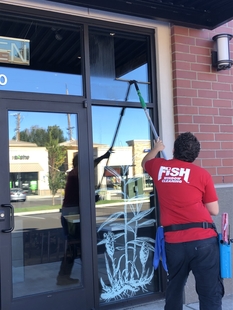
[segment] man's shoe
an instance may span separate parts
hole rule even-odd
[[[57,279],[57,285],[62,285],[60,286],[65,285],[77,284],[79,283],[79,279],[75,279],[65,276],[58,276]]]

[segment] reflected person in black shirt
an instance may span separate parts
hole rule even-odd
[[[68,173],[66,185],[64,198],[61,211],[61,222],[65,238],[66,244],[65,254],[62,260],[58,276],[57,277],[57,285],[63,285],[78,284],[80,279],[75,279],[70,277],[74,263],[74,260],[79,257],[81,258],[81,243],[80,222],[76,223],[71,223],[67,221],[66,216],[69,215],[80,214],[79,203],[79,188],[78,165],[78,154],[76,154],[73,159],[73,169]],[[112,151],[111,147],[105,154],[99,157],[94,160],[94,168],[104,159],[108,159]]]

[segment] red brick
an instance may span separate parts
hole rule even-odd
[[[222,183],[233,183],[233,175],[228,175],[230,176],[224,176],[223,180],[225,181]]]
[[[192,63],[191,66],[191,70],[195,71],[196,72],[211,72],[211,65],[205,64],[199,64],[195,63],[197,64]]]
[[[177,106],[177,111],[179,114],[183,114],[190,115],[197,114],[198,116],[198,109],[196,107],[184,106],[179,106],[178,108]]]
[[[217,83],[213,82],[212,85],[212,89],[215,90],[219,90],[230,91],[231,89],[230,84],[224,83]]]
[[[197,78],[198,80],[217,81],[217,76],[215,74],[207,73],[199,73],[198,71],[197,76]]]
[[[211,62],[210,57],[211,56],[198,56],[197,54],[197,59],[196,57],[197,63],[203,64],[207,64]]]
[[[214,116],[214,123],[217,124],[221,124],[219,125],[224,124],[232,124],[232,117],[228,116],[230,117],[225,116],[227,117],[218,116]]]
[[[197,116],[193,116],[193,120],[195,124],[196,123],[201,124],[199,123],[206,124],[213,124],[213,117],[211,116],[203,115],[199,115]]]
[[[213,167],[203,167],[212,175],[210,176],[216,175],[217,171],[217,169]]]
[[[196,38],[196,46],[203,47],[207,49],[209,54],[210,54],[210,51],[213,47],[213,42],[209,40],[204,39]]]
[[[228,149],[233,150],[233,141],[231,142],[221,142],[221,148],[224,149]],[[233,156],[232,157],[233,159]]]
[[[229,159],[222,159],[222,162],[223,166],[233,166],[233,158]]]
[[[174,37],[174,42],[176,42],[189,45],[195,45],[195,38],[184,36],[175,34]]]
[[[215,166],[216,167],[221,165],[221,159],[202,159],[202,165],[206,166],[204,167],[208,167]]]
[[[233,126],[231,125],[220,125],[220,132],[229,133],[231,133],[232,136],[233,130]]]
[[[177,61],[179,60],[184,62],[188,62],[195,63],[196,61],[196,56],[191,54],[181,53],[177,53],[172,55],[172,59],[173,59]]]
[[[219,110],[219,115],[228,116],[233,116],[233,109],[225,109],[220,107]]]
[[[182,44],[176,43],[174,45],[173,43],[172,50],[172,51],[176,52],[189,53],[190,50],[189,45]]]
[[[225,175],[222,169],[233,166],[233,157],[232,153],[233,145],[233,123],[232,119],[233,103],[233,75],[231,70],[218,71],[212,68],[211,61],[211,52],[213,45],[212,37],[217,33],[233,31],[233,21],[231,30],[227,24],[212,31],[195,29],[183,27],[172,27],[172,32],[175,34],[171,40],[175,43],[172,45],[173,55],[173,77],[175,125],[175,129],[176,133],[186,131],[190,131],[194,133],[200,141],[202,150],[199,157],[194,163],[205,167],[213,176],[215,183],[233,182],[233,172]],[[231,44],[231,55],[233,58],[233,39]],[[191,92],[197,90],[197,95]],[[189,34],[185,33],[188,28]],[[222,31],[222,29],[227,29],[227,31]]]
[[[192,100],[192,104],[195,106],[205,107],[206,106],[211,106],[212,108],[212,101],[211,99],[201,98],[203,99],[197,98],[193,98]]]
[[[201,81],[203,82],[197,81],[192,81],[192,87],[196,89],[211,89],[212,87],[212,86],[211,82],[205,82]]]
[[[190,28],[189,31],[189,36],[192,36],[196,38],[203,38],[208,39],[209,37],[209,31],[208,31],[204,29],[200,29],[202,30]]]
[[[177,115],[177,121],[180,123],[188,123],[188,124],[192,123],[192,116],[188,115]]]
[[[217,98],[218,93],[216,92],[218,91],[208,90],[198,90],[198,97],[209,98]]]
[[[206,142],[202,141],[201,144],[201,149],[205,149],[205,150],[209,149],[213,149],[217,150],[215,149],[220,149],[221,147],[221,146],[220,142],[214,142],[216,141],[209,142],[211,141]]]
[[[198,125],[196,124],[177,124],[177,128],[179,129],[179,132],[198,132],[199,130]]]
[[[216,158],[215,154],[215,150],[207,150],[201,149],[200,154],[199,156],[204,159],[205,158],[213,159]]]
[[[202,115],[218,115],[218,108],[206,107],[201,107],[200,105],[199,110],[199,114]]]
[[[180,107],[180,105],[184,106],[182,105],[191,106],[192,103],[191,98],[187,98],[179,97],[181,98],[177,98],[177,103]]]
[[[197,90],[192,89],[180,88],[178,89],[177,90],[177,96],[186,97],[197,97]]]
[[[229,175],[233,174],[233,168],[231,167],[217,167],[217,173],[221,175]]]
[[[175,34],[183,35],[188,36],[189,34],[189,29],[186,27],[177,26],[173,26],[172,28],[172,32]]]
[[[216,133],[215,136],[215,140],[218,141],[233,141],[233,134],[231,133],[222,133],[222,129],[220,133]]]
[[[191,66],[190,63],[185,62],[181,61],[176,61],[174,64],[173,68],[174,67],[173,71],[174,70],[186,70],[190,71]]]
[[[204,125],[204,124],[202,125],[201,123],[200,127],[200,131],[203,132],[219,132],[219,125]]]
[[[222,176],[218,176],[214,175],[214,177],[212,174],[212,177],[214,184],[219,184],[223,183],[223,179]]]
[[[190,80],[194,79],[192,80],[196,79],[196,72],[190,71],[185,71],[177,70],[175,73],[176,78],[185,79],[192,79]]]
[[[206,56],[210,54],[209,49],[205,47],[194,46],[190,46],[190,52],[191,54],[200,55],[204,55]]]
[[[233,82],[233,76],[230,74],[228,74],[227,76],[226,71],[221,71],[218,73],[222,72],[225,72],[221,74],[216,75],[218,76],[217,77],[218,82],[223,83],[228,83],[232,84]]]
[[[191,88],[191,81],[184,79],[176,79],[173,84],[173,85],[176,89],[178,86],[178,88],[180,87]]]
[[[217,158],[232,158],[233,156],[233,150],[216,150],[216,154]]]
[[[215,140],[214,135],[214,133],[204,133],[200,132],[196,134],[196,136],[201,143],[203,142],[201,141],[213,141]]]
[[[218,107],[232,107],[232,103],[231,100],[224,100],[214,99],[213,102],[213,106]]]
[[[233,101],[233,93],[231,92],[225,92],[219,91],[219,98],[222,99],[232,99]]]

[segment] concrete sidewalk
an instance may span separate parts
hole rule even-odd
[[[164,300],[159,300],[161,301],[157,301],[150,303],[138,306],[131,307],[127,308],[123,308],[120,310],[160,310],[164,310],[164,304],[165,304]],[[233,310],[233,295],[225,295],[222,301],[222,310]],[[199,303],[197,302],[198,303],[193,303],[187,304],[183,306],[183,310],[199,310]]]

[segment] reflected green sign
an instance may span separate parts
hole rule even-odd
[[[0,36],[0,63],[8,63],[22,65],[30,65],[30,40],[5,37]]]

